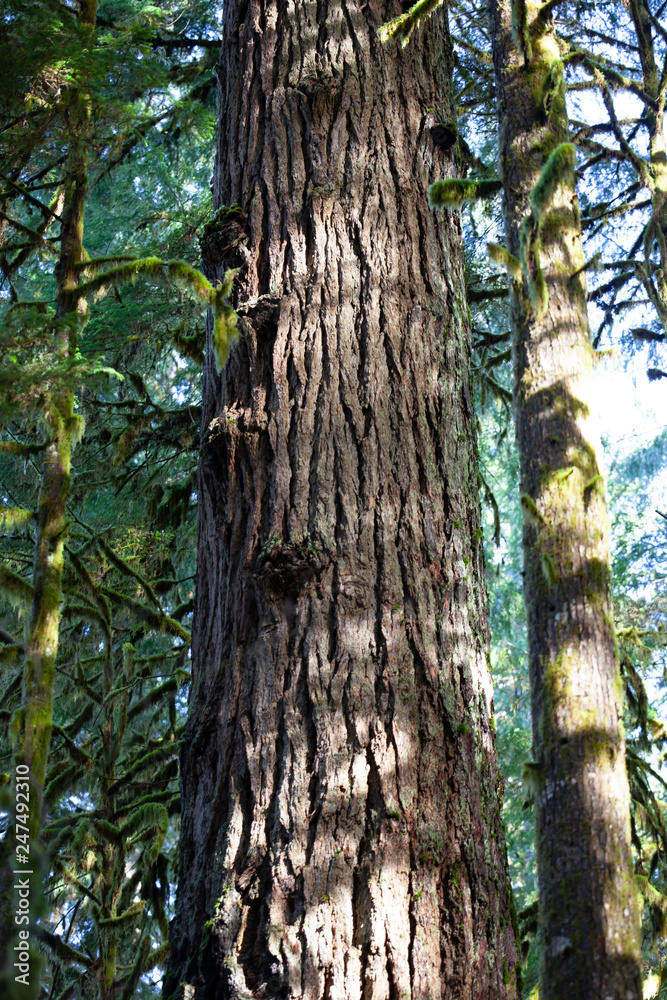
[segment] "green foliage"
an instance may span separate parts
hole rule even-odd
[[[171,3],[158,7],[134,1],[101,4],[94,33],[62,4],[8,0],[0,27],[0,234],[3,244],[0,344],[0,475],[3,509],[0,519],[0,758],[9,771],[11,718],[21,721],[22,623],[12,608],[32,600],[30,575],[41,522],[33,517],[46,458],[59,432],[78,448],[71,474],[64,532],[63,605],[55,679],[54,726],[44,794],[48,813],[42,839],[50,853],[44,889],[49,908],[39,926],[46,962],[40,988],[53,997],[98,996],[104,979],[117,997],[151,995],[165,957],[179,801],[176,753],[182,731],[193,580],[195,459],[198,440],[200,373],[171,348],[175,342],[202,357],[204,308],[223,309],[228,338],[231,283],[221,295],[198,270],[198,233],[210,214],[210,191],[215,11],[204,4],[187,4],[187,31],[202,44],[182,43],[176,25],[186,9]],[[64,293],[60,273],[63,201],[86,182],[85,245]],[[85,132],[87,162],[83,174],[70,170],[78,140],[74,124]],[[60,401],[69,393],[76,412],[67,413]]]

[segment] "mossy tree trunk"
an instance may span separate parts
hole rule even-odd
[[[165,996],[204,999],[249,996],[323,998],[511,998],[519,993],[494,743],[474,425],[469,389],[469,336],[458,222],[428,210],[426,186],[452,167],[430,141],[427,109],[450,105],[449,49],[445,18],[439,13],[408,49],[382,49],[376,29],[400,7],[358,2],[282,5],[232,0],[225,7],[220,70],[220,134],[214,189],[219,210],[204,239],[205,258],[212,278],[237,265],[241,337],[220,377],[210,358],[205,373],[199,489],[200,520],[192,686],[182,761],[183,810],[178,898]]]
[[[36,539],[32,578],[32,599],[27,622],[22,704],[12,723],[15,765],[27,766],[30,785],[28,817],[32,890],[31,919],[38,917],[41,907],[39,900],[42,859],[37,845],[45,811],[44,786],[53,720],[53,696],[60,621],[64,548],[68,526],[67,509],[71,478],[71,450],[81,431],[80,419],[74,413],[74,395],[71,387],[63,388],[55,384],[43,402],[42,425],[49,441],[43,453],[43,468],[38,500]],[[61,222],[59,258],[55,268],[56,288],[56,314],[45,347],[51,350],[57,363],[75,356],[81,312],[86,306],[77,293],[79,266],[83,256],[83,231],[87,168],[86,132],[90,111],[88,93],[73,86],[62,94],[69,107],[71,127],[63,187],[58,204]],[[0,926],[5,929],[0,946],[0,969],[13,987],[11,946],[16,928],[12,926],[13,897],[12,854],[16,844],[12,834],[4,840],[0,885]],[[96,14],[95,0],[81,3],[79,18],[82,32],[93,32]]]
[[[49,441],[44,453],[43,471],[38,503],[38,522],[32,583],[34,592],[27,629],[27,643],[21,728],[17,748],[17,761],[29,767],[33,789],[30,817],[30,837],[36,841],[41,824],[42,795],[52,724],[52,703],[62,595],[61,585],[65,542],[68,524],[66,508],[70,490],[72,444],[80,434],[80,419],[73,414],[74,396],[71,388],[59,389],[56,385],[44,404],[44,424]],[[77,347],[80,316],[87,304],[78,295],[79,265],[83,257],[83,227],[87,178],[86,125],[89,112],[87,94],[73,91],[69,94],[72,122],[72,130],[65,174],[59,259],[55,270],[57,286],[54,353],[59,360],[74,357]],[[93,8],[90,23],[83,19],[83,26],[93,29],[95,14]]]
[[[529,631],[534,761],[529,767],[535,802],[542,958],[540,999],[640,998],[640,914],[631,858],[628,791],[622,723],[622,696],[612,614],[605,497],[597,456],[598,445],[589,414],[590,382],[594,359],[589,337],[585,283],[571,147],[567,147],[568,126],[558,42],[548,18],[541,21],[534,3],[516,7],[514,41],[510,0],[492,0],[490,8],[499,109],[499,153],[508,251],[524,263],[523,279],[511,281],[510,308],[514,355],[516,432],[520,456],[524,536],[525,594]]]

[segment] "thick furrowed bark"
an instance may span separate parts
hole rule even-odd
[[[534,778],[542,951],[541,1000],[604,997],[640,998],[639,906],[632,868],[629,820],[629,798],[621,718],[622,700],[611,604],[605,497],[588,407],[593,360],[587,320],[585,283],[582,270],[578,209],[574,187],[561,183],[544,217],[538,251],[548,292],[548,306],[542,318],[527,298],[527,283],[512,282],[510,308],[514,342],[515,406],[524,517],[525,594],[528,619],[533,720]],[[508,250],[521,257],[520,221],[531,213],[530,196],[550,153],[567,139],[568,124],[563,92],[554,92],[545,110],[543,80],[558,58],[558,44],[549,26],[532,34],[529,58],[519,54],[512,39],[510,3],[492,0],[491,13],[500,113],[500,159]],[[528,4],[529,24],[537,8]]]
[[[516,963],[493,737],[473,416],[467,387],[469,336],[458,225],[427,210],[426,184],[449,169],[429,140],[426,111],[448,99],[448,46],[443,18],[406,50],[383,51],[375,31],[393,11],[366,5],[265,4],[227,4],[221,67],[221,132],[215,186],[218,201],[241,209],[219,213],[204,242],[208,268],[218,278],[227,266],[243,266],[239,295],[243,333],[220,379],[207,367],[200,479],[199,575],[189,722],[182,760],[184,807],[178,904],[165,995],[205,998],[249,995],[309,998],[492,998],[517,996]]]

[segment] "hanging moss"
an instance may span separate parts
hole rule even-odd
[[[24,651],[24,647],[19,644],[13,644],[0,647],[0,664],[4,664],[9,665],[18,662]]]
[[[513,280],[521,281],[522,270],[520,261],[510,253],[503,247],[490,241],[487,245],[487,253],[490,259],[495,263],[506,268],[509,275]]]
[[[52,933],[44,926],[40,926],[36,932],[41,941],[47,944],[58,957],[63,961],[69,963],[75,963],[90,968],[93,964],[93,960],[84,953],[79,951],[68,944],[59,936]]]
[[[44,796],[47,805],[53,805],[59,798],[63,790],[65,790],[80,773],[80,767],[78,763],[74,763],[64,768],[59,764],[52,770],[53,776],[46,786]]]
[[[552,556],[547,553],[542,553],[540,557],[542,572],[546,583],[549,588],[554,587],[560,580],[560,576],[557,570]]]
[[[545,163],[538,179],[531,192],[531,213],[522,220],[520,234],[522,263],[530,303],[537,318],[541,319],[546,313],[549,301],[548,289],[541,265],[540,256],[540,239],[542,223],[557,189],[563,185],[574,189],[576,153],[575,147],[570,143],[561,143],[552,152]]]
[[[236,313],[229,303],[229,298],[238,269],[230,269],[225,272],[223,281],[213,294],[212,303],[214,317],[213,344],[214,359],[217,373],[221,371],[227,360],[230,346],[238,334],[237,326],[238,318]]]
[[[114,551],[103,538],[99,538],[99,547],[100,553],[104,555],[120,573],[137,581],[144,590],[149,599],[160,609],[160,604],[155,594],[153,589],[145,577]]]
[[[19,529],[26,526],[33,519],[34,515],[32,511],[19,508],[5,507],[0,507],[0,531],[7,531]]]
[[[85,418],[80,414],[74,414],[66,420],[65,427],[66,432],[69,436],[71,447],[73,448],[80,443],[83,438],[85,431]]]
[[[469,180],[456,178],[437,181],[430,185],[428,191],[428,204],[431,209],[441,207],[458,208],[464,203],[494,197],[502,188],[502,184],[498,179],[484,180]]]
[[[27,606],[32,600],[34,596],[34,588],[27,580],[15,573],[7,567],[0,564],[0,593],[15,607],[21,609]]]
[[[150,842],[146,849],[146,854],[149,861],[155,861],[161,849],[169,824],[169,818],[167,810],[161,803],[151,802],[141,807],[134,812],[123,827],[122,832],[125,838],[134,834],[130,842],[134,843],[146,837],[150,838]]]
[[[120,996],[120,1000],[130,1000],[135,994],[136,988],[141,975],[151,967],[151,959],[155,957],[151,952],[151,938],[149,933],[145,933],[141,939],[139,944],[134,962],[129,974],[123,985],[123,991]]]
[[[180,260],[164,261],[156,257],[127,260],[117,266],[105,270],[79,285],[78,292],[82,297],[101,296],[124,283],[135,281],[139,277],[162,281],[175,285],[192,295],[204,305],[212,307],[214,315],[213,347],[216,366],[219,373],[226,362],[231,344],[237,335],[237,315],[229,301],[234,279],[239,269],[228,269],[220,286],[215,289],[201,271]]]
[[[549,300],[548,290],[541,266],[540,255],[539,224],[532,214],[523,219],[520,232],[523,271],[525,279],[530,303],[537,318],[541,318],[546,314]]]
[[[524,494],[520,498],[522,514],[525,521],[534,527],[539,529],[546,523],[544,518],[538,509],[533,499],[529,496]]]
[[[39,453],[47,448],[47,443],[37,444],[24,444],[14,441],[0,441],[0,453],[13,454],[23,456]]]
[[[106,918],[99,918],[97,922],[99,928],[103,928],[108,931],[114,931],[119,929],[135,917],[143,913],[145,906],[144,900],[139,900],[119,915]]]
[[[559,109],[564,105],[565,97],[564,66],[562,60],[556,59],[550,65],[543,80],[540,98],[540,104],[547,119],[555,108]]]
[[[538,180],[531,192],[531,201],[534,217],[538,220],[542,219],[558,187],[563,185],[573,189],[575,181],[574,171],[576,159],[576,151],[574,145],[570,143],[561,143],[551,153],[543,167]]]

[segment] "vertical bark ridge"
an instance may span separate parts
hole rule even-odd
[[[445,20],[440,15],[409,50],[384,51],[375,32],[393,12],[375,3],[287,3],[284,7],[252,0],[226,6],[221,64],[221,122],[214,188],[219,210],[205,240],[207,267],[214,278],[230,265],[242,265],[237,297],[243,333],[221,377],[206,367],[200,479],[199,573],[190,715],[182,757],[184,802],[179,895],[166,995],[178,995],[183,982],[195,987],[197,999],[248,995],[340,1000],[515,997],[517,976],[495,759],[473,418],[468,395],[469,334],[458,223],[428,211],[427,183],[452,169],[428,138],[427,108],[449,102],[449,51]],[[235,204],[237,241],[227,238]]]

